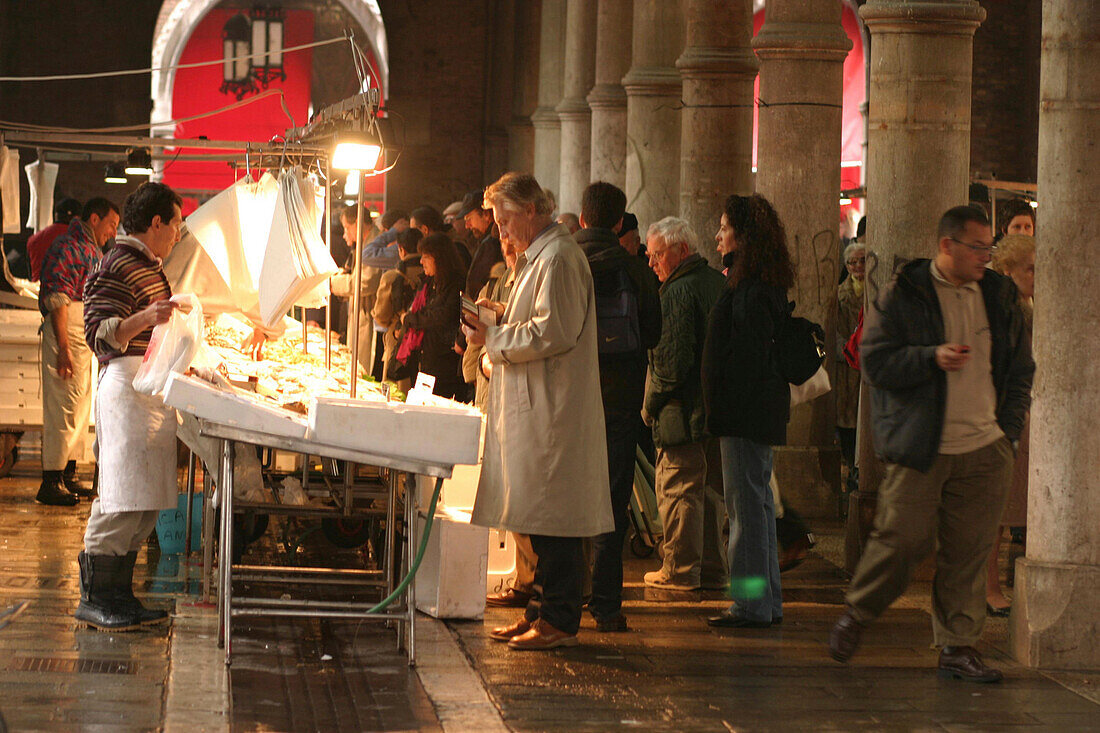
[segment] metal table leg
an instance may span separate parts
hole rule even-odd
[[[193,510],[194,485],[196,469],[196,457],[193,451],[189,451],[187,474],[185,521],[185,541],[184,556],[185,560],[190,556],[192,548],[191,529]]]
[[[232,622],[233,505],[233,453],[234,447],[232,441],[227,440],[223,442],[223,466],[222,470],[223,482],[221,487],[222,497],[222,535],[224,539],[219,549],[219,566],[222,578],[221,592],[224,646],[225,652],[225,665],[229,666],[231,662]]]
[[[210,473],[210,467],[206,467],[203,472],[203,510],[202,533],[202,603],[209,603],[211,595],[211,585],[213,573],[213,561],[215,510],[213,499],[213,484]]]
[[[419,493],[417,489],[417,480],[414,474],[405,474],[405,528],[407,540],[405,553],[406,559],[403,570],[407,573],[412,566],[416,550],[416,533]],[[405,597],[407,620],[407,648],[410,668],[416,665],[415,653],[415,616],[416,612],[415,593],[415,576],[410,582],[405,591]],[[443,479],[435,479],[438,485]]]

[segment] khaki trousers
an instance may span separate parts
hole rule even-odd
[[[712,481],[721,485],[720,461],[713,461],[712,471],[708,478],[707,441],[658,449],[655,482],[658,509],[664,528],[664,538],[662,544],[663,576],[677,584],[717,586],[726,583],[727,571],[721,531],[725,518],[721,497],[711,487]]]
[[[156,510],[146,511],[106,512],[101,511],[99,498],[96,498],[93,502],[84,538],[85,552],[92,555],[124,556],[129,552],[138,550],[154,529],[160,512]]]
[[[916,565],[935,549],[936,567],[932,592],[934,640],[938,646],[972,646],[980,637],[986,616],[985,569],[1006,498],[1013,467],[1013,450],[1004,436],[986,447],[961,455],[939,455],[927,473],[889,463],[879,494],[874,526],[845,599],[858,620],[865,623],[879,616],[906,588]]]
[[[538,558],[532,546],[529,534],[511,533],[516,545],[516,576],[512,584],[513,589],[526,593],[534,593],[535,572]]]
[[[86,344],[83,329],[83,310],[81,301],[73,301],[68,306],[68,337],[73,373],[69,379],[60,378],[56,370],[58,350],[58,343],[51,316],[46,316],[42,326],[41,365],[43,400],[43,428],[42,467],[44,471],[61,471],[70,459],[75,459],[77,450],[88,433],[92,401],[92,353]]]

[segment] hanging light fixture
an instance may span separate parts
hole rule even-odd
[[[352,169],[347,172],[346,180],[343,186],[343,195],[347,197],[354,197],[358,195],[360,186],[361,174],[359,170]]]
[[[144,175],[148,176],[153,174],[151,155],[147,149],[139,148],[133,148],[128,153],[125,171],[126,175]]]
[[[251,24],[251,45],[254,56],[251,61],[251,75],[266,89],[271,80],[285,81],[287,77],[283,65],[283,50],[284,12],[282,8],[267,6],[255,6],[250,10]]]
[[[334,139],[335,147],[331,163],[332,167],[342,170],[355,170],[367,172],[375,170],[382,151],[382,145],[378,137],[371,132],[363,130],[355,131],[338,132]]]
[[[234,94],[239,101],[250,92],[256,91],[255,83],[251,75],[251,59],[247,57],[251,52],[251,31],[249,18],[242,13],[238,13],[229,19],[223,28],[223,82],[219,91],[224,94]]]
[[[109,184],[125,184],[129,182],[125,172],[124,163],[116,162],[107,164],[104,177],[104,181]]]

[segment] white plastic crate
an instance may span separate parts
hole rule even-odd
[[[487,529],[469,524],[469,513],[459,510],[443,507],[437,509],[424,557],[416,576],[415,591],[417,609],[436,618],[467,619],[480,619],[484,617],[485,599],[481,579],[485,577],[488,559],[485,538]],[[417,520],[417,547],[423,534],[426,521],[422,515]]]
[[[316,397],[311,400],[308,420],[311,439],[324,444],[376,454],[444,464],[477,464],[482,421],[481,413],[472,407],[454,402],[451,406],[417,405],[345,398]]]
[[[166,383],[164,395],[165,404],[198,417],[233,427],[264,432],[268,434],[298,439],[306,437],[307,427],[304,418],[275,406],[269,406],[238,394],[221,389],[203,380],[194,377],[171,373]]]

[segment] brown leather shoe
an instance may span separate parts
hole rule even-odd
[[[542,619],[538,619],[532,624],[530,629],[523,634],[513,637],[508,643],[509,648],[519,650],[544,651],[560,647],[568,647],[577,646],[579,642],[576,634],[569,634],[556,628]]]
[[[520,617],[520,619],[511,625],[493,628],[489,633],[489,637],[497,641],[508,642],[513,638],[527,632],[532,628],[532,624],[527,621],[525,617]]]
[[[865,625],[855,618],[850,609],[846,609],[831,631],[829,639],[829,647],[831,656],[838,662],[846,663],[858,648]]]
[[[939,677],[961,679],[967,681],[984,683],[997,682],[1003,679],[1002,671],[986,666],[980,655],[972,646],[960,646],[956,647],[946,646],[941,651],[938,666]]]
[[[513,588],[508,588],[503,591],[496,593],[486,594],[486,606],[499,607],[525,608],[534,594],[522,591]]]

